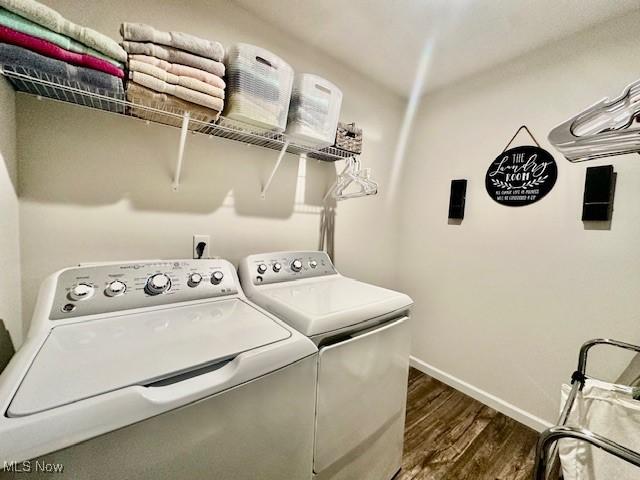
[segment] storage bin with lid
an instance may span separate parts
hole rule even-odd
[[[239,43],[229,48],[226,60],[226,93],[227,97],[224,114],[227,118],[263,129],[281,132],[285,130],[294,74],[292,68],[283,60],[274,54],[259,47],[243,43]]]
[[[286,133],[294,143],[320,148],[332,145],[335,139],[336,131],[342,100],[342,91],[332,83],[322,77],[312,74],[304,73],[295,75],[291,102],[289,108],[288,121]]]

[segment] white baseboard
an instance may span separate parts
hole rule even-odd
[[[540,432],[552,426],[552,424],[501,399],[453,376],[411,355],[410,360],[411,366],[488,406],[535,430]]]

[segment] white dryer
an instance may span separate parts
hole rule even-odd
[[[37,468],[64,468],[61,478],[103,479],[126,478],[151,479],[308,479],[311,475],[317,348],[310,340],[246,300],[232,265],[224,260],[178,260],[83,266],[63,270],[48,278],[42,286],[28,339],[0,377],[0,478],[12,478],[29,469],[31,478],[51,477]]]
[[[407,295],[340,276],[325,252],[276,252],[249,256],[240,263],[239,271],[243,288],[250,299],[313,340],[319,348],[313,471],[316,479],[349,480],[389,480],[401,467],[410,343],[408,320],[412,301]]]

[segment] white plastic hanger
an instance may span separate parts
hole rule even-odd
[[[354,166],[354,157],[350,157],[346,159],[346,165],[342,172],[336,176],[336,180],[329,189],[324,197],[324,202],[331,196],[333,197],[338,189],[342,189],[343,184],[347,183],[347,173],[353,170]]]
[[[323,199],[326,201],[331,195],[335,200],[340,200],[378,194],[378,184],[371,179],[371,169],[361,169],[360,161],[354,157],[347,158],[347,164],[344,170],[337,176],[336,180]],[[357,187],[356,191],[346,193],[347,189],[353,186]]]
[[[353,176],[352,182],[340,191],[336,193],[336,199],[340,200],[364,196],[375,195],[378,191],[378,184],[370,179],[370,174],[371,170],[368,168],[363,170],[357,175]],[[345,193],[344,192],[348,186],[355,184],[360,188],[357,192]]]
[[[554,128],[548,136],[550,142],[571,162],[577,162],[630,153],[640,153],[640,127],[634,121],[640,114],[640,80],[629,84],[620,96],[611,100],[606,98]]]

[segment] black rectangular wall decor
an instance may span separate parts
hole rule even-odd
[[[463,219],[464,217],[465,204],[467,183],[467,179],[459,179],[457,180],[452,180],[451,183],[450,197],[448,219]]]
[[[586,170],[585,185],[583,202],[582,221],[609,221],[611,218],[614,196],[614,173],[612,164],[607,166],[589,167]]]

